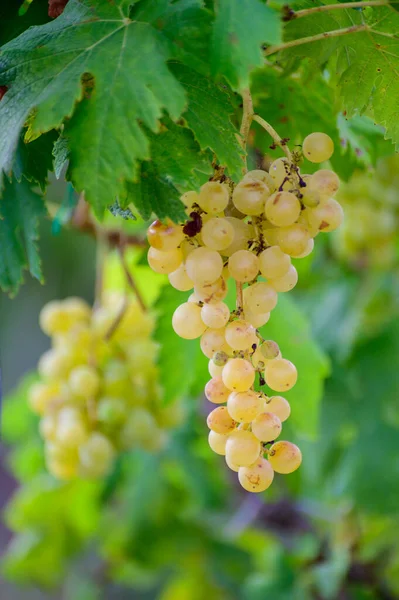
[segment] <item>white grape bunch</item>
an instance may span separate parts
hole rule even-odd
[[[39,381],[33,383],[28,391],[28,399],[31,409],[40,416],[40,432],[45,444],[46,467],[57,479],[66,480],[77,478],[102,478],[110,472],[118,453],[137,447],[150,451],[156,451],[162,448],[166,439],[166,429],[175,425],[180,416],[176,406],[162,408],[156,368],[157,344],[150,338],[155,324],[153,316],[143,310],[135,298],[128,299],[117,293],[105,293],[100,307],[93,309],[80,298],[70,298],[60,301],[50,301],[40,312],[40,328],[52,339],[52,348],[41,356],[38,365]]]
[[[295,365],[281,354],[278,344],[272,340],[264,340],[258,329],[267,323],[278,301],[278,294],[287,292],[294,288],[298,280],[297,271],[292,261],[306,257],[313,251],[315,237],[320,233],[334,231],[343,222],[342,206],[333,198],[339,187],[339,179],[333,171],[323,168],[311,175],[301,174],[296,159],[280,158],[271,163],[269,171],[255,170],[248,172],[237,185],[223,176],[205,183],[199,190],[185,193],[182,198],[189,220],[184,224],[154,222],[149,229],[149,264],[157,273],[167,273],[172,287],[190,294],[186,301],[176,308],[172,321],[173,330],[184,339],[199,338],[202,352],[209,358],[210,379],[205,388],[206,398],[215,406],[206,419],[209,430],[209,445],[214,452],[225,457],[227,465],[238,474],[238,479],[244,490],[261,493],[271,485],[275,472],[289,474],[300,466],[302,458],[300,449],[292,442],[276,440],[281,434],[283,422],[290,416],[291,407],[282,395],[295,385],[298,375]],[[303,142],[303,155],[313,163],[324,162],[330,158],[334,149],[332,140],[324,133],[312,133]],[[228,279],[236,281],[237,305],[233,311],[225,303]],[[264,385],[277,394],[262,391]]]

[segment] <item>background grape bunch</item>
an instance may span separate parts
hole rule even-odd
[[[199,192],[191,191],[182,196],[189,219],[184,225],[156,221],[148,228],[148,262],[155,272],[168,274],[171,285],[181,291],[194,290],[186,302],[177,307],[171,324],[178,335],[187,339],[200,338],[201,350],[209,359],[209,371],[212,378],[205,386],[205,395],[210,402],[218,405],[208,416],[209,444],[213,451],[226,457],[227,466],[238,473],[240,484],[249,492],[262,492],[271,485],[275,472],[287,474],[297,470],[303,458],[298,447],[287,441],[276,441],[282,430],[282,423],[290,415],[290,406],[282,396],[269,396],[261,390],[265,384],[275,392],[289,391],[297,382],[297,371],[293,363],[282,356],[276,341],[263,339],[257,329],[267,323],[281,293],[290,291],[297,283],[298,275],[291,259],[306,257],[312,252],[315,238],[319,232],[329,232],[338,228],[343,219],[342,207],[333,197],[339,189],[339,179],[333,171],[321,168],[312,175],[301,174],[298,165],[301,159],[286,148],[286,157],[275,160],[268,171],[254,170],[247,173],[237,185],[223,175],[204,184]],[[317,132],[309,135],[303,142],[303,155],[314,164],[326,161],[333,155],[334,145],[329,136]],[[237,304],[232,312],[225,302],[229,279],[235,280]],[[254,389],[257,373],[260,384]]]
[[[92,309],[83,299],[71,297],[61,301],[53,301],[44,306],[40,315],[40,324],[43,331],[52,338],[52,348],[41,356],[38,365],[40,381],[33,383],[28,392],[30,407],[41,417],[40,431],[45,443],[45,453],[48,470],[57,478],[67,480],[77,477],[101,478],[109,474],[118,453],[136,447],[155,452],[162,447],[166,438],[165,428],[175,424],[178,413],[175,405],[165,408],[161,406],[156,363],[157,345],[151,338],[154,322],[153,316],[142,310],[135,298],[127,298],[118,293],[105,293],[101,306]]]

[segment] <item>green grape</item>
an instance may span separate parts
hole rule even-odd
[[[334,144],[331,138],[326,134],[318,132],[314,132],[306,137],[303,142],[302,148],[304,156],[312,163],[319,163],[327,161],[332,155],[334,151]]]
[[[83,365],[74,368],[71,372],[68,380],[68,384],[71,390],[76,396],[84,398],[93,398],[98,393],[100,386],[100,379],[96,369],[87,365]]]
[[[107,437],[97,432],[93,432],[84,444],[79,447],[79,451],[80,467],[83,475],[87,477],[101,477],[107,475],[111,470],[115,454],[115,449]]]
[[[253,465],[240,467],[238,471],[238,476],[241,486],[247,491],[257,493],[262,492],[269,488],[274,479],[274,472],[272,467],[268,460],[264,459],[263,457],[259,457]]]
[[[286,441],[278,441],[270,447],[268,458],[273,470],[278,473],[287,474],[291,473],[297,469],[298,469],[302,461],[302,455],[300,449],[293,443]]]
[[[98,399],[97,412],[97,416],[98,420],[108,426],[113,427],[122,424],[126,419],[128,410],[125,402],[122,398],[114,397],[102,397]]]

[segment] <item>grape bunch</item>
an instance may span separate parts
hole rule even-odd
[[[206,399],[218,406],[208,415],[209,445],[214,452],[225,456],[228,467],[237,472],[241,485],[250,492],[262,492],[271,485],[275,472],[288,474],[297,469],[302,459],[299,447],[288,441],[276,441],[282,430],[282,423],[290,415],[290,405],[283,396],[267,394],[254,388],[257,373],[260,389],[266,384],[272,391],[283,393],[291,389],[297,381],[297,370],[293,363],[283,357],[276,341],[263,339],[258,329],[267,323],[281,293],[290,291],[297,284],[298,274],[291,260],[305,257],[312,252],[315,238],[319,232],[328,232],[337,228],[343,220],[343,209],[333,197],[339,186],[339,178],[331,170],[321,169],[310,175],[300,173],[297,159],[292,159],[288,150],[288,156],[274,161],[268,171],[254,170],[247,173],[237,185],[225,178],[204,183],[199,192],[189,191],[182,196],[189,218],[185,224],[163,223],[157,220],[148,228],[148,262],[155,272],[167,274],[171,285],[179,291],[192,292],[187,301],[176,308],[172,321],[173,330],[184,339],[200,338],[201,351],[209,358],[210,381],[205,386]],[[324,133],[312,133],[303,141],[303,156],[315,163],[327,161],[334,151],[333,141]],[[237,306],[232,312],[224,301],[229,277],[236,281]]]
[[[60,301],[52,301],[43,307],[40,316],[40,324],[43,331],[52,338],[52,348],[42,355],[38,364],[39,380],[30,387],[28,398],[32,410],[40,416],[40,432],[45,442],[45,454],[48,470],[57,478],[67,480],[79,477],[100,478],[110,472],[117,453],[137,446],[153,452],[162,447],[166,435],[165,428],[173,426],[176,412],[161,407],[156,365],[157,345],[151,338],[154,323],[152,315],[142,311],[135,299],[112,293],[104,296],[102,307],[93,309],[82,299],[73,297]]]

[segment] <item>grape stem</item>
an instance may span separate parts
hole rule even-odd
[[[295,19],[302,18],[316,13],[340,9],[351,9],[372,6],[382,6],[391,4],[386,0],[359,0],[361,1],[337,3],[337,4],[323,5],[297,11],[292,11],[289,15],[288,13],[284,20],[289,21]]]
[[[243,286],[241,282],[237,281],[236,282],[236,309],[239,317],[245,318],[244,317],[244,313],[243,294]]]
[[[369,30],[372,30],[366,23],[361,25],[355,25],[345,28],[320,33],[315,35],[293,40],[277,45],[271,46],[265,50],[264,55],[267,56],[294,47],[326,39]]]
[[[147,311],[146,305],[140,291],[131,273],[126,262],[124,251],[123,247],[118,247],[118,251],[122,267],[123,268],[127,283],[134,293],[139,305],[143,312]]]
[[[110,340],[118,328],[122,321],[125,315],[126,311],[128,307],[128,299],[127,294],[125,294],[122,305],[115,318],[113,322],[104,336],[106,341]]]
[[[250,129],[254,114],[253,105],[250,89],[247,88],[242,91],[243,108],[242,123],[241,121],[240,134],[241,138],[240,142],[242,147],[245,152],[244,165],[244,170],[243,168],[244,175],[247,171],[247,157],[246,148],[248,140],[249,134]]]
[[[272,138],[276,145],[278,145],[283,151],[287,157],[290,162],[292,162],[292,156],[290,151],[286,144],[270,124],[257,114],[253,114],[253,120],[255,121],[265,129],[269,134]]]

